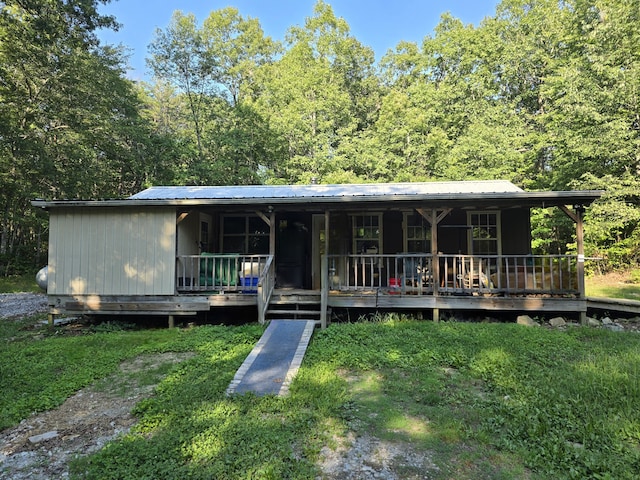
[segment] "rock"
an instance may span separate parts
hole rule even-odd
[[[613,323],[611,319],[608,317],[604,317],[601,321],[601,323],[603,326],[608,325]]]
[[[587,317],[587,325],[591,327],[599,327],[601,326],[601,322],[598,319],[590,317]]]
[[[555,317],[549,320],[549,324],[553,327],[561,327],[566,325],[566,322],[564,318],[562,317]]]
[[[539,324],[528,315],[519,315],[516,322],[517,324],[527,326],[539,326]]]
[[[29,437],[29,441],[34,444],[49,440],[58,437],[58,432],[56,431],[50,431],[45,433]]]
[[[603,322],[603,328],[616,332],[620,332],[624,331],[624,327],[620,324],[611,322],[612,323],[604,324]]]

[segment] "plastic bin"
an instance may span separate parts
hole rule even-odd
[[[390,277],[388,282],[389,292],[391,294],[400,294],[401,283],[401,279],[400,278]]]
[[[242,293],[257,293],[257,287],[259,278],[254,276],[248,276],[240,279],[242,289]]]

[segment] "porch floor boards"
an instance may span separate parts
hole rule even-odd
[[[271,320],[262,336],[236,373],[233,380],[227,390],[227,395],[247,393],[252,392],[259,396],[272,394],[279,396],[284,396],[288,394],[290,385],[300,366],[316,324],[313,320],[306,321],[296,320]]]

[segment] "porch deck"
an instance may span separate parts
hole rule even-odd
[[[318,292],[322,326],[326,326],[326,312],[330,308],[397,309],[433,310],[435,318],[439,310],[537,311],[555,311],[586,312],[586,299],[581,294],[577,271],[578,257],[568,255],[488,255],[478,256],[443,254],[439,255],[406,253],[398,254],[324,255],[322,264],[321,288]],[[209,255],[178,257],[178,294],[183,295],[206,295],[211,307],[256,304],[260,321],[264,322],[275,290],[275,279],[273,257],[266,255]]]
[[[314,318],[325,328],[331,308],[340,308],[432,311],[436,320],[440,310],[587,312],[587,300],[578,281],[578,257],[566,255],[541,256],[529,255],[474,256],[464,255],[438,255],[407,253],[401,254],[324,255],[321,269],[321,288],[317,290],[276,290],[274,259],[271,255],[240,255],[216,254],[181,256],[176,259],[176,293],[168,296],[49,296],[50,313],[167,315],[171,324],[175,315],[191,315],[219,307],[256,307],[259,321],[264,322],[269,318],[281,318],[284,308],[283,303],[293,307],[290,318]]]

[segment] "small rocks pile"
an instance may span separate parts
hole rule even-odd
[[[592,317],[587,317],[587,326],[606,329],[612,331],[620,332],[625,331],[640,332],[640,317],[612,319],[608,317],[604,317],[600,319]],[[566,319],[560,316],[552,318],[547,321],[540,322],[527,315],[519,315],[515,323],[526,326],[549,326],[547,327],[562,329],[573,326],[579,326],[580,324]]]

